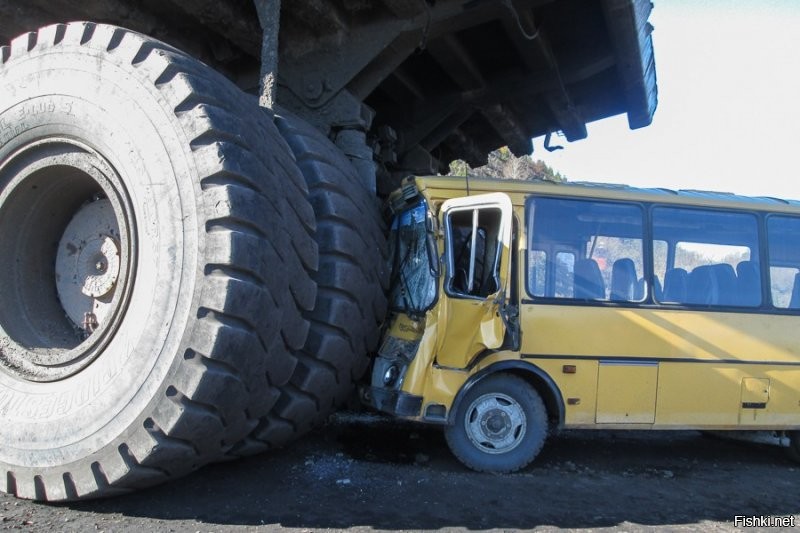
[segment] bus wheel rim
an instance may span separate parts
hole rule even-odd
[[[466,412],[464,423],[467,436],[472,444],[482,452],[494,455],[508,453],[517,448],[524,439],[527,429],[527,419],[522,405],[510,396],[500,393],[489,393],[479,397],[471,403]]]

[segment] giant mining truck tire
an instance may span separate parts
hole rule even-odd
[[[0,50],[0,321],[0,489],[22,498],[59,501],[111,495],[162,482],[224,457],[293,389],[298,373],[297,351],[304,347],[317,288],[311,276],[318,264],[313,215],[302,176],[270,117],[221,75],[169,46],[124,29],[89,23],[50,26],[18,38]]]
[[[273,410],[264,418],[254,432],[235,451],[244,456],[283,445],[321,423],[353,394],[356,381],[363,376],[380,339],[381,327],[386,313],[388,278],[385,229],[377,198],[361,180],[352,164],[329,139],[305,121],[283,110],[277,110],[275,119],[276,125],[292,151],[309,189],[309,198],[316,217],[315,239],[319,250],[319,270],[313,276],[319,288],[314,310],[304,313],[311,325],[305,347],[295,352],[298,365],[290,382]]]

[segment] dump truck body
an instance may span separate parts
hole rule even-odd
[[[9,259],[0,277],[0,489],[26,499],[64,501],[119,494],[179,477],[210,462],[240,457],[283,446],[320,423],[349,397],[372,363],[386,315],[389,272],[382,201],[408,174],[444,172],[455,158],[479,165],[491,150],[506,145],[517,155],[531,153],[531,138],[561,131],[569,141],[586,137],[586,122],[625,113],[632,128],[649,125],[657,104],[649,2],[613,0],[500,1],[334,0],[265,1],[101,0],[82,1],[0,1],[0,254]]]

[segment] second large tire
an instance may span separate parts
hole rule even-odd
[[[387,245],[378,200],[365,186],[353,166],[339,149],[317,130],[297,116],[278,109],[275,120],[279,131],[288,144],[305,179],[316,221],[315,239],[319,250],[319,270],[312,276],[318,287],[317,299],[313,310],[304,314],[310,323],[308,340],[302,349],[294,352],[298,365],[287,388],[283,390],[275,408],[235,452],[242,456],[283,445],[325,421],[329,414],[351,396],[356,381],[362,377],[369,363],[369,357],[376,349],[387,307],[386,291],[388,286]]]

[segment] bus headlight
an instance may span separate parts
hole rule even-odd
[[[397,381],[400,374],[400,370],[396,364],[391,364],[385,371],[383,375],[383,382],[384,386],[389,387],[393,386]]]

